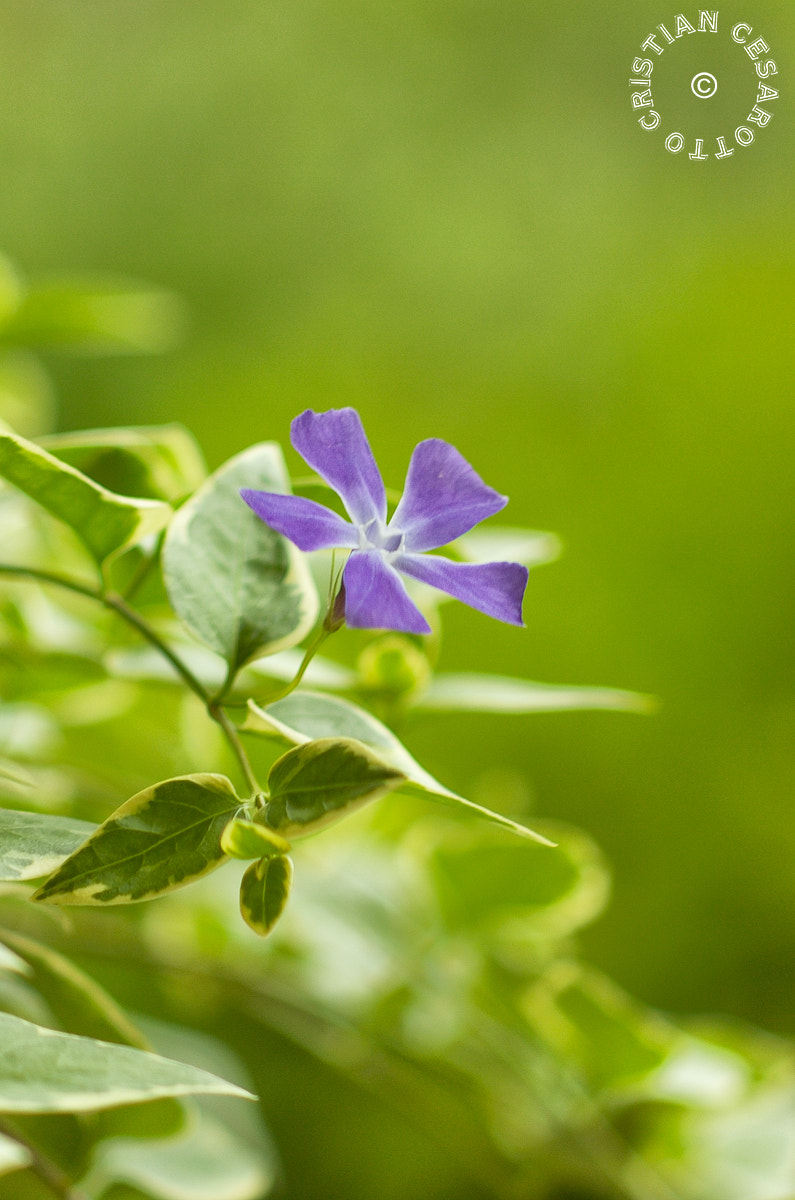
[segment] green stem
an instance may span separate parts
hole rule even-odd
[[[191,690],[208,706],[210,705],[210,696],[207,690],[179,657],[136,610],[132,609],[120,594],[108,593],[100,598],[104,605],[119,615],[138,632],[168,660]]]
[[[330,635],[332,631],[321,625],[317,634],[308,647],[296,674],[289,683],[267,698],[267,706],[283,699],[295,690],[300,683],[311,661],[324,642]]]
[[[236,728],[229,718],[221,705],[211,704],[207,707],[209,715],[218,723],[225,735],[229,744],[235,755],[248,785],[253,795],[259,794],[262,790],[253,771],[250,762],[241,742]]]
[[[253,793],[261,791],[235,728],[218,701],[213,699],[206,688],[179,656],[174,652],[145,619],[120,595],[110,592],[104,593],[96,588],[59,574],[34,568],[0,563],[0,575],[29,579],[57,586],[94,600],[115,613],[131,626],[171,664],[186,684],[203,703],[211,719],[220,726],[245,778]]]

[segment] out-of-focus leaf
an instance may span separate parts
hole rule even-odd
[[[148,1142],[126,1138],[109,1139],[99,1145],[90,1174],[80,1184],[92,1195],[101,1195],[114,1181],[132,1185],[136,1193],[157,1200],[261,1200],[272,1188],[275,1173],[271,1164],[234,1135],[226,1126],[197,1109],[187,1131],[181,1136],[164,1141]]]
[[[75,277],[71,279],[42,281],[28,288],[0,331],[1,339],[14,344],[45,346],[96,354],[158,353],[172,348],[182,337],[185,326],[185,310],[181,301],[171,292],[138,283],[106,277]]]
[[[25,975],[30,972],[29,964],[6,945],[0,942],[0,971],[10,972]],[[0,935],[4,932],[0,930]]]
[[[0,706],[0,752],[12,759],[33,762],[47,757],[59,743],[60,731],[51,713],[42,704],[24,703],[6,703]]]
[[[69,1032],[144,1049],[148,1049],[148,1043],[112,998],[97,983],[61,954],[47,946],[9,930],[0,930],[0,950],[10,947],[26,968],[27,979],[45,999],[53,1013]]]
[[[456,827],[431,846],[426,858],[441,912],[448,927],[455,931],[463,929],[490,931],[506,923],[530,922],[533,929],[565,936],[599,914],[607,899],[610,878],[594,844],[577,831],[555,828],[556,844],[553,848],[514,838],[499,830],[475,831]]]
[[[301,690],[263,709],[249,701],[247,718],[242,728],[288,744],[298,745],[316,738],[341,737],[355,738],[375,752],[379,758],[405,775],[407,780],[399,787],[401,792],[434,799],[453,806],[460,806],[524,836],[549,844],[547,839],[510,819],[474,803],[445,788],[417,763],[398,739],[378,720],[355,705],[339,698]]]
[[[464,561],[479,563],[495,561],[506,561],[515,562],[531,567],[551,562],[558,558],[562,549],[560,541],[557,536],[551,533],[518,528],[498,527],[473,530],[452,543],[452,547]]]
[[[241,881],[240,894],[240,907],[241,915],[252,930],[264,937],[271,931],[281,915],[288,900],[293,878],[293,865],[291,859],[284,855],[270,858],[264,858],[247,869]]]
[[[507,677],[461,673],[436,675],[427,688],[412,701],[412,706],[420,710],[522,713],[604,709],[621,711],[648,712],[654,707],[651,698],[634,692],[617,689],[545,684]]]
[[[0,1175],[25,1167],[30,1163],[30,1154],[26,1148],[4,1134],[0,1133]]]
[[[323,738],[294,747],[272,765],[268,779],[269,798],[264,808],[256,813],[255,819],[287,836],[301,836],[324,827],[365,804],[380,798],[399,787],[407,778],[402,772],[386,763],[362,743],[352,738]]]
[[[101,563],[148,534],[159,530],[168,522],[172,509],[162,501],[132,498],[111,492],[32,442],[13,434],[0,431],[0,474],[52,514],[70,526],[78,535],[97,561]]]
[[[234,818],[224,829],[221,839],[221,847],[224,853],[232,857],[245,860],[263,857],[272,857],[285,854],[290,850],[290,843],[263,824]]]
[[[164,580],[174,609],[198,638],[225,659],[233,672],[252,658],[299,643],[311,628],[319,611],[317,593],[302,555],[285,539],[268,528],[243,502],[239,490],[246,487],[285,493],[290,487],[280,448],[274,442],[255,445],[222,465],[178,512],[166,536],[163,553]]]
[[[46,370],[35,356],[23,350],[7,349],[0,353],[0,418],[7,423],[7,427],[26,437],[36,437],[45,433],[52,427],[55,407],[52,383]]]
[[[41,444],[53,454],[90,477],[96,482],[118,493],[177,502],[197,489],[205,479],[207,472],[201,451],[192,434],[181,424],[88,430],[59,434],[41,439]]]
[[[200,1093],[250,1097],[250,1093],[205,1071],[134,1048],[64,1033],[43,1027],[0,1012],[0,1112],[25,1113],[87,1112],[169,1096],[181,1096]]]
[[[170,779],[143,790],[124,803],[78,848],[34,894],[34,899],[61,905],[116,904],[148,899],[183,886],[208,873],[226,859],[219,842],[224,828],[242,807],[229,780],[220,775],[198,774]]]
[[[664,1062],[675,1042],[675,1030],[657,1014],[642,1007],[599,973],[571,963],[558,963],[527,995],[524,1007],[529,1020],[555,1047],[564,1060],[580,1069],[589,1086],[598,1091],[638,1085]]]
[[[41,878],[54,870],[82,843],[93,833],[96,827],[89,823],[64,817],[10,810],[0,810],[0,880],[13,881]]]
[[[19,306],[23,293],[23,285],[16,267],[6,256],[0,254],[0,327],[6,323]]]
[[[643,1147],[644,1153],[651,1159],[660,1175],[687,1200],[791,1200],[795,1193],[795,1088],[791,1079],[773,1086],[757,1089],[742,1102],[707,1111],[679,1111],[673,1118],[674,1138],[668,1133],[672,1118],[660,1120],[662,1138],[648,1132]]]

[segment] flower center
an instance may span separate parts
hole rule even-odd
[[[374,518],[365,526],[360,528],[360,549],[362,550],[374,548],[386,553],[391,553],[399,550],[403,541],[403,534],[399,531],[391,531],[379,518]]]

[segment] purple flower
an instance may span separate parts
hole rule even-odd
[[[486,485],[454,447],[440,439],[428,439],[417,445],[410,461],[404,493],[388,524],[385,488],[358,414],[352,407],[318,413],[308,410],[296,417],[291,424],[291,443],[304,459],[340,496],[351,519],[347,521],[328,508],[307,498],[243,489],[240,495],[261,519],[304,551],[342,547],[352,551],[344,568],[345,620],[350,627],[386,629],[418,634],[431,632],[428,622],[408,595],[400,573],[440,589],[485,614],[515,625],[523,625],[521,606],[528,575],[527,568],[513,562],[463,563],[424,553],[449,543],[504,507],[508,499]]]

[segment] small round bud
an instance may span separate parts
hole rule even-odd
[[[359,657],[358,664],[361,686],[367,690],[397,697],[416,691],[426,684],[431,674],[431,668],[425,655],[409,638],[396,634],[378,637],[366,647]]]

